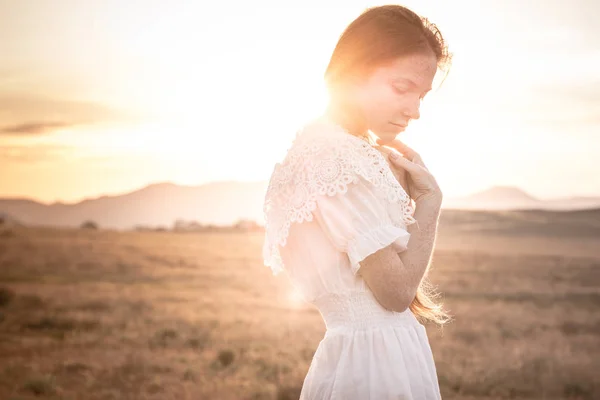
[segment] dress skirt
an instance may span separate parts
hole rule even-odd
[[[436,369],[425,326],[420,323],[409,309],[400,313],[387,310],[381,306],[370,291],[345,294],[327,294],[313,302],[323,316],[327,329],[324,337],[319,344],[303,383],[300,400],[438,400],[441,398]]]

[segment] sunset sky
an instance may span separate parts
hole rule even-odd
[[[350,1],[260,1],[216,2],[169,0],[0,0],[0,197],[24,197],[46,202],[75,202],[89,197],[129,192],[151,183],[168,181],[191,186],[219,180],[265,181],[283,156],[300,123],[321,111],[327,102],[322,76],[341,31],[366,8],[386,2]],[[418,1],[401,2],[437,24],[455,56],[447,80],[423,102],[420,118],[400,137],[420,152],[446,196],[460,196],[498,185],[516,186],[539,198],[600,195],[600,2],[591,0]]]

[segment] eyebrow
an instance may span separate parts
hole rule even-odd
[[[416,83],[409,79],[405,78],[395,78],[397,79],[392,79],[392,81],[403,81],[407,83],[412,87],[415,88],[418,86]],[[428,91],[432,90],[432,86],[425,90]]]

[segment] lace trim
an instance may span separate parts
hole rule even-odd
[[[284,269],[278,246],[285,246],[291,224],[312,221],[317,197],[321,195],[333,196],[346,193],[349,184],[358,182],[361,176],[376,187],[378,197],[393,206],[388,208],[392,222],[395,226],[404,227],[415,222],[410,198],[396,179],[383,155],[367,141],[350,134],[340,126],[323,117],[314,121],[298,131],[283,162],[275,165],[267,190],[263,209],[265,220],[265,240],[263,250],[263,258],[266,265],[271,267],[275,276]]]

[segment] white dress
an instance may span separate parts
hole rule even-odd
[[[406,250],[410,236],[405,227],[415,222],[411,200],[396,179],[383,155],[366,140],[351,135],[323,115],[307,123],[298,132],[283,162],[276,164],[268,186],[264,207],[266,232],[263,253],[265,265],[271,266],[274,276],[284,271],[305,300],[318,308],[326,324],[326,333],[317,348],[302,386],[300,400],[372,400],[411,399],[418,400],[441,399],[435,364],[425,328],[409,309],[400,313],[387,310],[380,305],[360,275],[360,261],[376,251],[391,244],[399,252]]]

